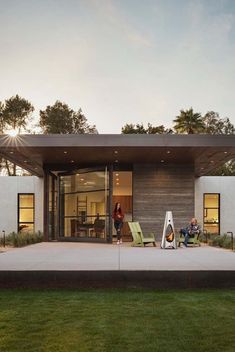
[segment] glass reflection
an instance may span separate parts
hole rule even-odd
[[[93,171],[85,173],[79,173],[72,175],[60,176],[60,236],[78,238],[95,238],[106,239],[106,235],[108,223],[106,220],[108,212],[107,209],[108,185],[108,175],[106,169],[102,171]]]

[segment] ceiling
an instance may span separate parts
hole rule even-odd
[[[0,155],[22,167],[32,173],[39,176],[43,176],[43,169],[48,168],[52,170],[58,170],[77,169],[81,167],[95,165],[94,166],[112,164],[117,165],[121,164],[148,163],[194,164],[195,172],[196,176],[206,175],[210,171],[218,167],[228,160],[235,159],[235,135],[230,135],[226,136],[222,135],[215,136],[209,135],[20,135],[16,137],[12,137],[5,135],[0,135]]]

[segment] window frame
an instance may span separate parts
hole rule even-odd
[[[208,209],[218,209],[218,231],[217,235],[220,235],[220,224],[221,220],[220,217],[220,213],[221,197],[220,193],[216,192],[205,192],[207,193],[203,193],[203,229],[206,230],[205,227],[205,217],[207,217],[207,213]],[[205,207],[205,201],[206,195],[217,195],[218,197],[218,207]]]
[[[20,224],[28,224],[33,225],[33,233],[35,230],[35,193],[18,193],[17,198],[17,228],[18,234],[21,230],[20,229]],[[33,209],[33,221],[31,222],[20,222],[20,210],[22,209]],[[31,207],[20,207],[20,197],[25,195],[29,196],[33,196],[33,206]]]

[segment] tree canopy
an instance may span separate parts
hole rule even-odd
[[[127,124],[122,127],[122,134],[170,134],[174,133],[179,134],[219,134],[235,134],[235,127],[228,118],[221,118],[217,112],[211,111],[207,112],[203,117],[199,112],[194,113],[193,108],[186,110],[181,110],[179,115],[173,120],[174,123],[173,128],[166,128],[164,125],[154,126],[148,122],[146,129],[142,123],[132,124],[134,123]]]
[[[181,133],[192,134],[199,133],[203,132],[205,127],[200,113],[195,113],[193,112],[193,108],[191,108],[187,110],[181,110],[180,113],[173,121],[175,123],[173,127],[176,132],[177,133]]]
[[[152,124],[148,123],[147,128],[144,127],[143,123],[139,124],[127,124],[123,127],[122,128],[122,134],[168,134],[172,133],[174,132],[170,129],[165,128],[163,125],[156,126],[152,126]]]
[[[2,108],[2,123],[3,131],[9,129],[18,130],[19,134],[21,130],[21,129],[25,129],[29,121],[31,114],[34,110],[34,108],[32,104],[28,101],[26,99],[22,98],[18,95],[17,95],[5,100],[5,103]]]
[[[93,134],[98,133],[95,125],[91,126],[87,123],[87,119],[82,112],[82,110],[75,111],[66,104],[59,101],[56,101],[54,105],[51,106],[47,106],[45,110],[40,110],[40,119],[39,124],[42,129],[43,133],[48,134],[87,134],[85,133]]]
[[[234,125],[230,122],[229,118],[220,118],[219,114],[218,113],[213,111],[210,111],[206,113],[202,119],[204,124],[205,133],[210,134],[234,134],[235,130]]]
[[[209,176],[235,176],[235,160],[230,160],[222,166],[210,172]]]
[[[31,114],[34,110],[33,106],[30,102],[23,98],[22,99],[19,95],[15,95],[8,99],[6,99],[4,103],[0,102],[0,133],[5,133],[11,130],[15,130],[18,134],[23,130],[25,130],[31,118]],[[14,164],[3,158],[0,159],[1,163],[0,167],[7,175],[11,176],[15,176],[17,173],[17,166]],[[23,170],[19,168],[21,174]]]
[[[0,102],[0,133],[2,134],[4,131],[4,127],[3,112],[4,106],[2,102]]]

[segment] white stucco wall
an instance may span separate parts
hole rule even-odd
[[[220,193],[220,231],[222,235],[228,231],[233,231],[235,234],[235,176],[203,176],[195,180],[195,215],[202,225],[203,221],[203,193]]]
[[[43,231],[43,179],[35,176],[10,176],[12,177],[4,176],[0,176],[0,236],[2,235],[2,231],[5,230],[7,234],[14,231],[17,232],[17,203],[18,193],[35,193],[35,231]]]
[[[35,176],[10,177],[0,176],[0,237],[2,234],[2,230],[6,230],[6,234],[17,230],[17,199],[18,193],[35,193],[35,231],[39,230],[43,231],[43,179]],[[221,222],[220,227],[222,234],[232,230],[235,234],[235,176],[228,176],[224,177],[218,176],[206,176],[195,179],[195,215],[201,224],[203,224],[203,193],[220,193],[220,218]]]

